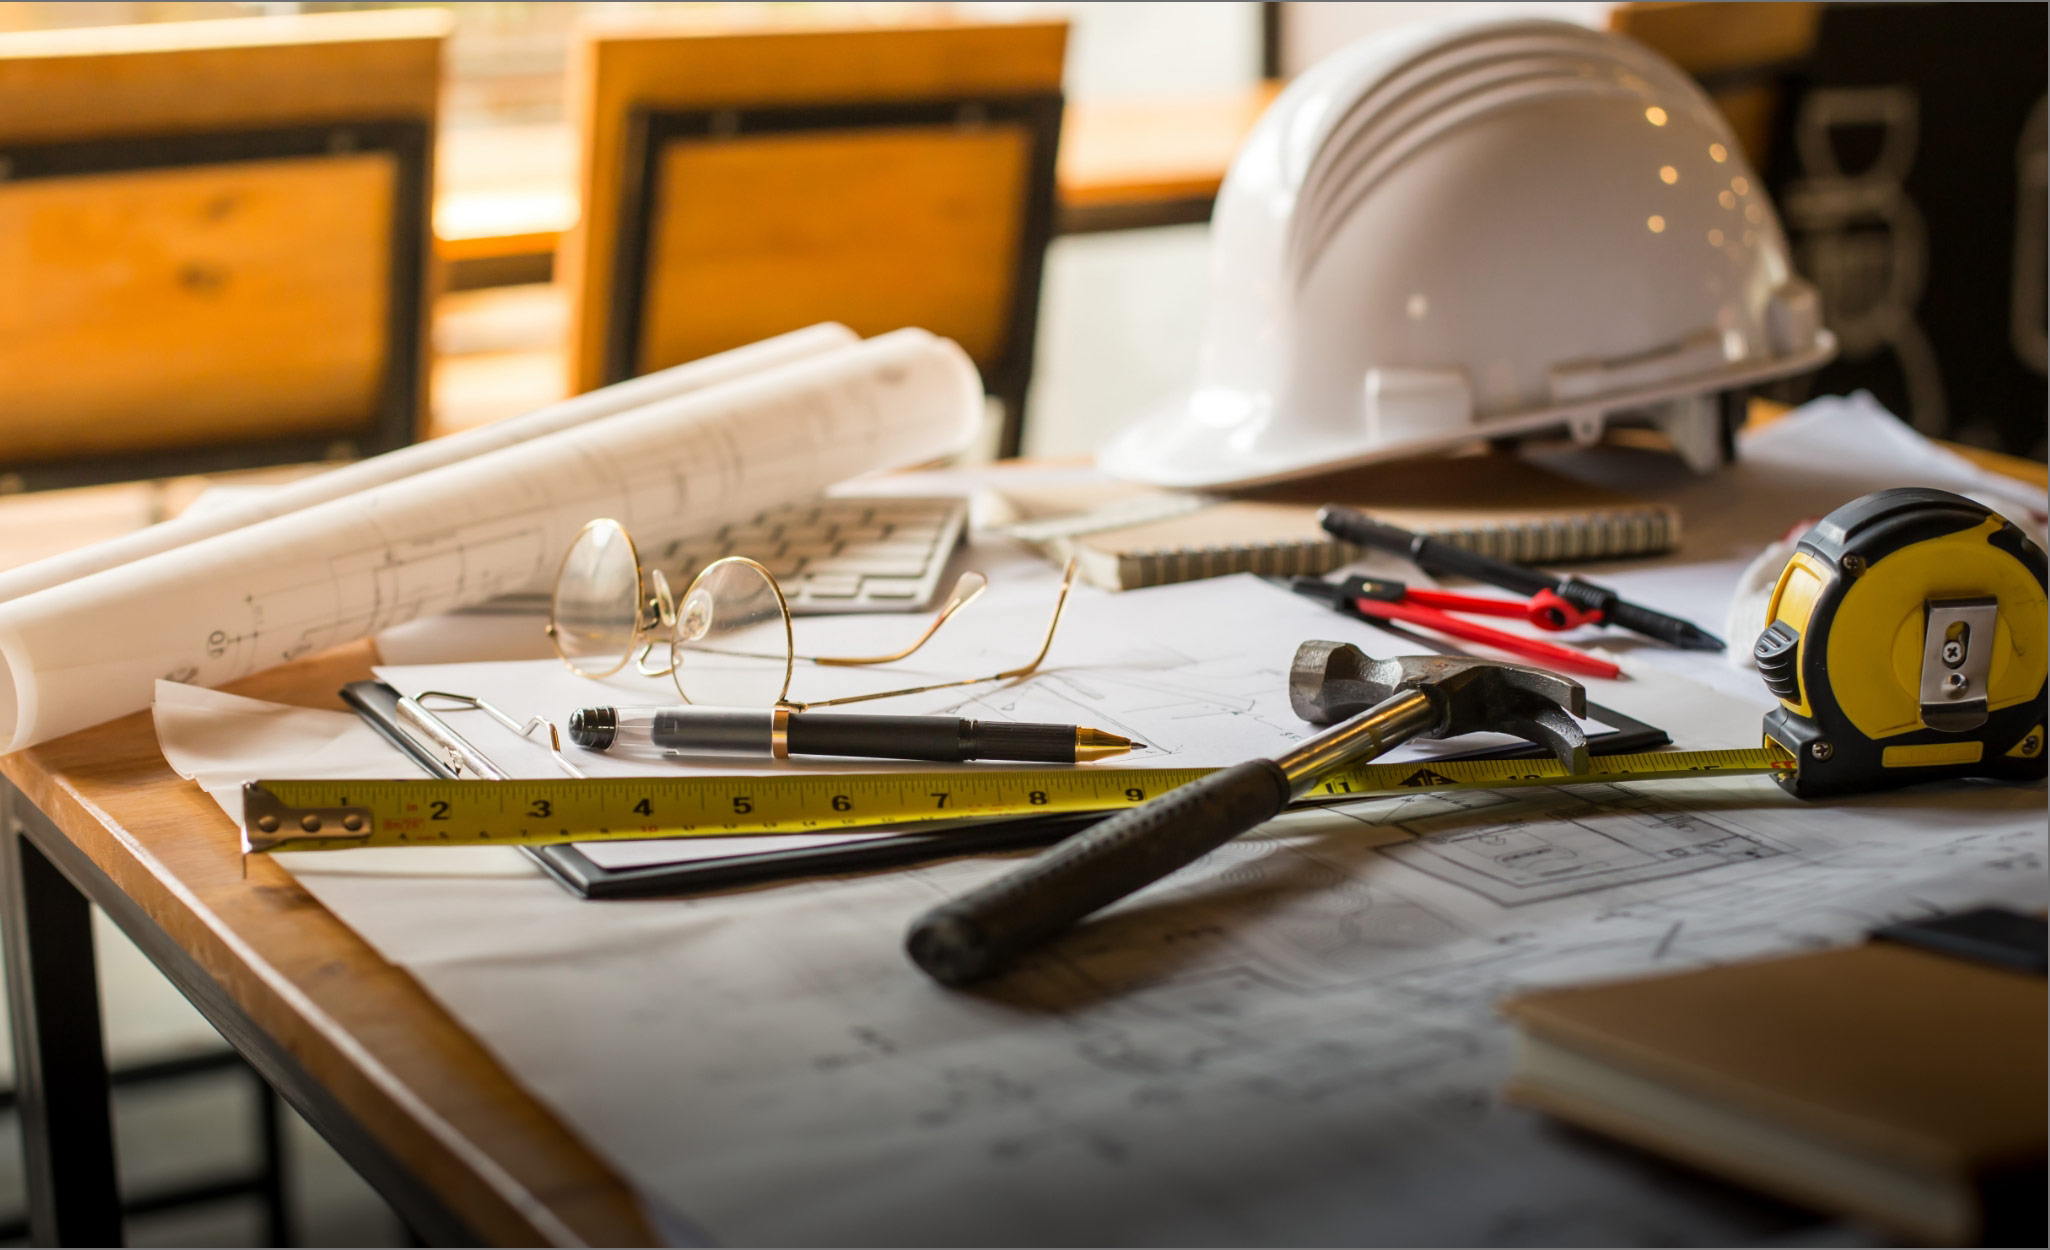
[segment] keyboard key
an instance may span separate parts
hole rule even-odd
[[[931,544],[909,544],[894,542],[871,543],[842,545],[839,553],[832,557],[835,563],[843,559],[853,558],[863,560],[917,560],[922,567],[931,552]]]
[[[923,578],[884,578],[870,577],[862,580],[862,597],[879,601],[907,601],[923,598]]]
[[[926,561],[922,558],[891,558],[871,557],[864,552],[844,552],[822,563],[822,573],[893,577],[917,577],[925,571]]]
[[[800,583],[800,592],[804,597],[819,599],[852,599],[860,592],[861,580],[858,576],[815,575],[806,577]]]

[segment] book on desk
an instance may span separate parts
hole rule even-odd
[[[2042,920],[1993,908],[1890,929],[1863,945],[1590,986],[1547,990],[1513,998],[1503,1006],[1523,1035],[1509,1099],[1808,1206],[1861,1217],[1894,1233],[1937,1244],[2042,1244],[2044,1231],[2046,1003]]]

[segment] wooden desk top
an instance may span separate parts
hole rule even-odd
[[[361,1124],[365,1131],[480,1237],[501,1244],[651,1244],[655,1239],[630,1189],[529,1094],[406,973],[385,961],[266,857],[251,858],[245,880],[236,831],[205,793],[169,771],[146,711],[0,758],[2,772],[110,879]],[[226,689],[256,698],[339,710],[342,684],[370,676],[373,645],[362,641],[234,683]],[[2034,462],[1958,448],[1989,467],[2042,486],[2046,469]]]
[[[3,773],[363,1126],[364,1130],[478,1236],[496,1244],[642,1245],[656,1242],[631,1191],[539,1104],[406,973],[387,963],[265,856],[251,857],[245,881],[236,831],[210,798],[168,769],[146,711],[0,758]],[[370,677],[372,645],[364,641],[244,680],[227,689],[271,701],[343,709],[336,693],[344,682]]]

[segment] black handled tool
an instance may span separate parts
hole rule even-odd
[[[996,881],[928,912],[908,932],[907,949],[914,962],[942,983],[961,986],[993,973],[1091,913],[1174,871],[1279,813],[1288,803],[1340,768],[1375,758],[1414,738],[1444,738],[1483,730],[1514,734],[1550,748],[1570,772],[1588,770],[1587,742],[1572,715],[1585,715],[1585,689],[1568,678],[1533,668],[1458,657],[1434,656],[1372,660],[1350,644],[1310,641],[1298,649],[1290,676],[1290,701],[1298,715],[1314,723],[1343,722],[1275,759],[1252,760],[1177,789],[1078,834]]]
[[[1530,596],[1547,589],[1585,612],[1598,615],[1601,621],[1686,649],[1724,651],[1725,643],[1692,623],[1621,599],[1613,590],[1570,576],[1558,576],[1538,569],[1481,555],[1447,542],[1382,523],[1351,509],[1329,504],[1318,511],[1318,523],[1334,537],[1364,547],[1404,556],[1429,573],[1462,576]]]

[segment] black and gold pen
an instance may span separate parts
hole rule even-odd
[[[623,747],[687,755],[834,756],[945,761],[997,761],[1081,763],[1123,754],[1140,745],[1125,737],[1082,726],[981,721],[947,716],[907,716],[800,712],[787,709],[737,709],[673,706],[665,707],[586,707],[570,714],[568,735],[577,746],[600,751]]]

